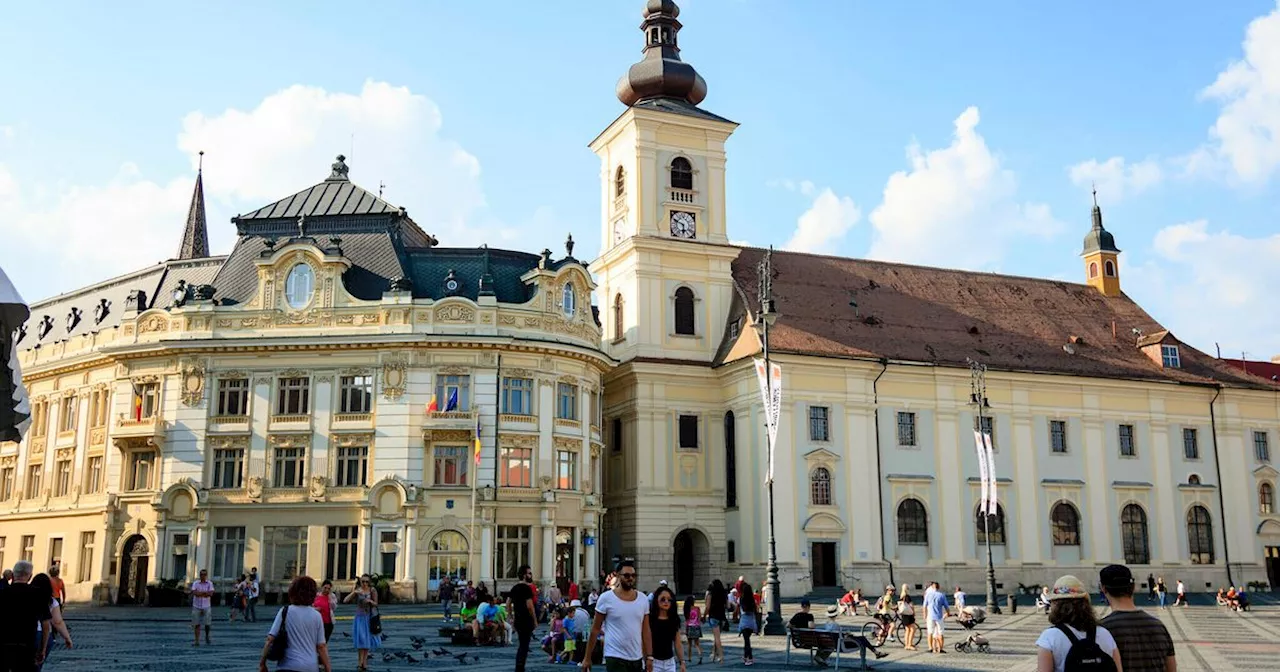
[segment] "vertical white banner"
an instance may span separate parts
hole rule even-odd
[[[989,474],[987,460],[987,453],[985,445],[984,436],[980,431],[974,430],[975,443],[980,479],[979,512],[983,513],[987,513],[987,504],[989,500]]]
[[[769,439],[765,484],[772,483],[775,463],[774,457],[781,407],[782,390],[781,369],[779,365],[771,362],[769,368],[769,374],[766,378],[766,364],[761,358],[754,361],[761,390],[763,412]]]
[[[988,482],[987,490],[986,511],[993,516],[998,511],[997,506],[997,496],[998,492],[997,487],[998,480],[997,479],[993,443],[991,435],[984,433],[985,454],[987,466]]]

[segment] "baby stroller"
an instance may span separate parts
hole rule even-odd
[[[961,612],[957,621],[966,631],[970,631],[970,635],[964,640],[954,645],[957,652],[970,653],[974,652],[989,653],[989,641],[986,637],[975,631],[976,626],[985,621],[985,611],[977,608],[967,608]]]

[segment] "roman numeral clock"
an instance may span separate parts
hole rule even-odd
[[[670,231],[672,236],[685,239],[695,239],[696,235],[696,218],[695,213],[683,211],[672,211],[670,214]]]

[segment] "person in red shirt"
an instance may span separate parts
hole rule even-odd
[[[48,575],[52,584],[53,590],[52,598],[56,599],[60,607],[65,603],[65,583],[60,577],[60,565],[54,564],[48,571]]]
[[[571,582],[568,589],[568,596],[570,601],[576,600],[580,600],[580,591],[579,586],[577,582]]]
[[[320,613],[324,629],[325,643],[329,641],[334,628],[334,617],[336,609],[337,599],[332,593],[332,582],[326,579],[322,584],[321,591],[317,594],[312,606]]]

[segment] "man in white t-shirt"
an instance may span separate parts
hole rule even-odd
[[[594,649],[602,630],[604,635],[604,661],[607,672],[653,672],[652,645],[648,621],[650,602],[635,589],[637,576],[634,564],[624,559],[617,569],[618,585],[614,590],[603,593],[597,601],[594,620],[588,637],[581,667],[583,672],[590,672]]]

